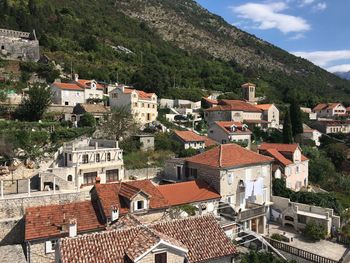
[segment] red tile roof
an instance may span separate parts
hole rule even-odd
[[[254,112],[261,112],[261,109],[260,109],[256,107],[251,104],[244,101],[238,100],[220,100],[218,105],[210,108],[205,111],[235,111]]]
[[[219,126],[221,128],[227,133],[231,134],[232,133],[236,133],[251,134],[251,131],[247,128],[243,127],[243,125],[241,122],[227,121],[216,121],[215,124]],[[234,126],[236,127],[236,130],[234,131],[231,130],[231,127]],[[242,129],[245,128],[244,130]]]
[[[210,147],[218,145],[218,143],[212,139],[206,136],[200,136],[203,138],[205,145],[206,149],[208,147]]]
[[[274,105],[272,104],[259,104],[255,106],[260,109],[265,111],[269,109]]]
[[[201,180],[195,180],[191,181],[179,183],[163,185],[158,186],[159,190],[162,194],[168,201],[171,206],[175,206],[180,205],[187,204],[204,201],[216,199],[220,199],[222,197],[205,182]]]
[[[218,100],[214,99],[211,99],[203,97],[203,101],[204,100],[209,104],[214,105],[218,104]]]
[[[129,94],[135,91],[138,94],[139,98],[148,100],[152,98],[151,97],[156,93],[149,93],[139,90],[128,88],[124,88],[124,92],[125,94]]]
[[[105,217],[109,218],[112,205],[113,206],[119,206],[121,214],[125,214],[129,212],[129,209],[122,199],[122,195],[127,198],[132,198],[136,194],[141,191],[149,195],[150,201],[149,205],[150,209],[154,209],[165,208],[169,206],[167,201],[160,192],[154,184],[149,180],[141,180],[137,181],[120,182],[105,184],[96,184],[92,191],[96,191],[97,197],[102,207]]]
[[[58,88],[61,89],[68,90],[72,90],[83,91],[85,90],[76,84],[72,83],[68,83],[54,82],[53,85]]]
[[[297,144],[287,144],[269,143],[263,143],[259,146],[259,150],[276,149],[277,151],[284,152],[295,152],[295,150],[299,148],[299,145]]]
[[[266,151],[276,159],[276,160],[285,165],[291,164],[293,160],[288,159],[285,153],[289,153],[292,154],[299,148],[299,144],[287,144],[267,143],[262,143],[259,147],[259,151]],[[308,158],[302,154],[301,155],[301,160],[304,161],[308,160]]]
[[[78,79],[77,81],[76,81],[78,85],[85,89],[87,88],[91,88],[91,84],[93,80]],[[103,89],[103,86],[96,82],[96,88],[99,89]]]
[[[197,155],[185,159],[187,162],[204,165],[217,168],[224,168],[240,166],[245,166],[263,163],[269,163],[273,161],[273,159],[269,157],[264,156],[246,149],[236,144],[224,144]]]
[[[322,110],[329,109],[333,109],[339,105],[341,105],[341,103],[321,103],[317,105],[313,108],[313,111],[317,112]]]
[[[287,165],[289,165],[293,163],[293,162],[282,155],[278,150],[274,149],[267,149],[266,151],[268,155],[276,159],[277,161],[286,166]]]
[[[186,257],[189,263],[208,261],[225,257],[233,257],[237,252],[236,248],[220,227],[213,216],[201,216],[157,223],[150,225],[144,225],[137,227],[108,231],[101,233],[86,235],[75,238],[66,238],[61,240],[60,247],[60,252],[62,263],[76,263],[85,262],[96,263],[109,262],[124,263],[126,257],[132,260],[143,255],[153,246],[162,241],[177,247],[186,253]]]
[[[91,201],[85,201],[83,202],[79,202],[61,205],[52,205],[36,207],[27,208],[25,216],[25,240],[31,240],[44,238],[68,236],[68,232],[62,232],[62,228],[66,227],[70,219],[77,219],[77,229],[78,233],[83,233],[93,231],[103,230],[105,228],[97,216]]]
[[[197,134],[192,131],[181,131],[175,130],[174,133],[177,137],[179,137],[182,141],[187,142],[204,142],[204,138],[201,136]]]

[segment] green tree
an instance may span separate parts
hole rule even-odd
[[[285,115],[283,127],[283,142],[288,144],[293,143],[292,128],[291,120],[289,111],[287,108]]]
[[[321,224],[316,223],[314,220],[312,220],[307,223],[305,228],[303,231],[303,235],[307,238],[313,241],[318,241],[326,238],[326,234],[327,234],[325,226]]]
[[[294,137],[302,133],[303,133],[302,112],[301,114],[301,112],[299,102],[295,99],[293,99],[290,105],[290,115],[292,127],[292,133]]]
[[[79,127],[95,127],[96,125],[96,121],[94,117],[91,113],[85,112],[87,113],[85,113],[81,116],[79,121],[78,124]]]
[[[138,123],[134,120],[133,116],[130,112],[126,107],[118,107],[112,109],[111,113],[106,115],[99,128],[99,132],[105,137],[118,140],[121,138],[128,137],[135,134],[139,127]]]
[[[51,103],[52,101],[52,93],[50,87],[40,84],[35,84],[34,86],[30,87],[26,97],[24,97],[21,103],[18,107],[15,112],[15,116],[17,119],[29,121],[37,121],[41,119],[44,113]]]
[[[342,163],[346,160],[346,153],[349,149],[345,144],[341,143],[334,143],[327,145],[325,148],[325,150],[327,154],[331,159],[337,169],[340,170],[341,168]]]

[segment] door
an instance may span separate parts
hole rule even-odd
[[[181,180],[181,176],[182,178],[181,173],[182,167],[181,166],[177,166],[177,179],[180,180]]]

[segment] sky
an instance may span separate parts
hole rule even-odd
[[[296,55],[307,59],[331,72],[342,71],[350,71],[350,0],[252,0],[248,1],[238,0],[197,0],[198,3],[211,12],[221,16],[229,23],[239,28],[271,43]]]

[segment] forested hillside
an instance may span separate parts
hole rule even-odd
[[[230,92],[233,97],[239,95],[240,85],[245,81],[251,81],[259,84],[258,95],[265,95],[272,101],[287,101],[293,95],[297,95],[303,104],[311,106],[319,101],[336,99],[344,101],[349,100],[350,83],[327,72],[307,61],[296,57],[266,42],[256,38],[228,24],[219,17],[211,14],[191,0],[141,0],[82,0],[0,0],[0,27],[28,31],[35,29],[42,46],[42,52],[46,54],[53,60],[63,65],[66,72],[74,71],[84,78],[94,78],[101,81],[127,83],[165,97],[196,98],[200,97],[202,88]]]

